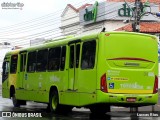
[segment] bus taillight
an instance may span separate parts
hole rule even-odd
[[[101,84],[100,88],[101,86],[101,91],[106,92],[108,92],[107,87],[106,74],[103,74],[101,78]]]
[[[158,91],[158,78],[159,77],[155,76],[155,80],[154,85],[153,94],[157,93]]]

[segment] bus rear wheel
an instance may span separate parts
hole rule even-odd
[[[108,112],[110,112],[110,106],[109,105],[101,104],[96,104],[98,105],[93,105],[89,107],[90,111],[94,114],[104,114]]]
[[[49,105],[51,112],[56,112],[60,111],[59,97],[58,94],[57,90],[55,90],[50,93]]]
[[[16,99],[16,95],[14,94],[13,93],[12,100],[14,107],[20,107],[20,100],[18,100]]]

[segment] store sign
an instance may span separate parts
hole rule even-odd
[[[132,8],[130,9],[130,8],[127,7],[127,4],[125,3],[125,4],[122,4],[123,8],[118,9],[118,14],[119,16],[125,16],[125,17],[129,17],[132,16],[132,10],[134,11],[134,8]],[[133,9],[131,10],[131,9]]]
[[[85,21],[89,21],[94,20],[94,22],[96,22],[97,14],[98,7],[98,3],[97,0],[93,7],[93,10],[89,11],[88,10],[86,7],[85,11],[86,13],[84,15],[84,19]]]
[[[133,8],[128,8],[127,4],[125,3],[121,5],[123,6],[123,7],[119,9],[118,10],[118,15],[122,17],[124,16],[125,17],[129,17],[133,16],[133,13],[131,13],[135,10],[134,6]],[[141,13],[143,13],[143,9],[141,9]]]
[[[104,1],[106,2],[97,2],[93,5],[86,8],[88,9],[83,9],[79,11],[79,15],[80,25],[84,26],[86,25],[93,24],[97,23],[97,24],[101,22],[102,21],[107,20],[111,21],[112,19],[113,21],[120,20],[125,20],[131,18],[133,14],[134,8],[132,5],[135,3],[133,2],[128,5],[133,7],[129,8],[127,4],[123,2],[108,2]],[[150,3],[150,8],[147,7],[143,9],[144,10],[140,12],[142,13],[144,11],[150,11],[150,9],[151,9],[153,13],[159,12],[159,5],[158,5],[154,3]],[[149,14],[146,16],[144,15],[141,19],[141,20],[146,21],[160,21],[160,19],[154,17],[153,15]]]
[[[88,8],[82,9],[80,10],[79,13],[80,24],[82,25],[86,25],[94,23],[99,22],[105,19],[105,7],[106,9],[105,4],[106,3],[102,2],[101,3],[95,2],[95,4],[87,7]]]

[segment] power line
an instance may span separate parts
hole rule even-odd
[[[37,35],[40,36],[45,37],[47,36],[42,36],[42,33],[41,35]],[[104,15],[109,14],[107,13],[105,14]],[[37,36],[32,37],[35,38]],[[28,38],[26,39],[30,39],[32,38]],[[113,12],[115,11],[110,11]],[[100,17],[103,15],[100,16],[98,17]],[[51,34],[50,36],[52,36]],[[75,31],[75,30],[74,29],[74,31]],[[26,37],[26,36],[25,35],[25,37]],[[19,40],[18,39],[18,41],[19,41]]]
[[[49,23],[51,22],[49,20],[48,23],[42,26],[41,23],[36,24],[34,23],[33,22],[33,21],[37,22],[38,21],[40,22],[41,19],[45,19],[50,17],[51,16],[55,15],[55,13],[53,13],[46,15],[32,20],[21,23],[20,23],[10,26],[2,28],[0,28],[0,29],[2,32],[0,32],[0,37],[7,36],[5,35],[10,36],[17,34],[30,32],[34,30],[41,29],[43,29],[47,27],[51,27],[51,26],[50,24],[54,25],[54,23]],[[37,25],[41,25],[39,26],[37,27],[39,28],[34,28],[34,26],[36,27]],[[58,20],[54,20],[54,22],[58,21],[59,20],[61,19],[56,19]],[[62,10],[57,12],[56,13],[59,14],[59,12],[62,12]],[[3,32],[2,29],[7,29],[6,31],[3,30]],[[21,26],[19,25],[23,25],[26,27]],[[16,29],[13,27],[16,26]],[[81,1],[80,3],[82,3]],[[10,28],[8,29],[6,28]],[[56,24],[58,23],[55,23]],[[30,24],[32,25],[29,25]],[[43,27],[40,27],[41,26]],[[23,31],[24,30],[26,31]]]
[[[12,31],[10,32],[21,30],[25,30],[23,29],[30,28],[28,29],[38,26],[43,26],[47,24],[52,24],[55,23],[60,20],[60,18],[54,19],[52,17],[52,19],[35,24],[31,25],[26,24],[28,25],[24,27],[17,27],[15,30],[15,28],[12,30],[8,30],[8,29],[5,31],[0,32],[0,34],[8,32]],[[44,24],[45,22],[46,24]]]
[[[52,17],[51,16],[59,14],[59,12],[62,12],[60,11],[56,11],[58,12],[47,14],[49,15],[45,15],[31,20],[26,21],[12,25],[5,27],[0,28],[0,30],[6,29],[10,29],[13,28],[13,29],[18,26],[28,25],[26,24],[31,23],[43,20],[44,19]]]
[[[42,37],[49,37],[55,35],[57,35],[57,33],[55,33],[51,35],[47,35],[45,34],[46,35]],[[71,32],[74,31],[72,32],[76,31],[79,31],[81,29],[78,28],[76,29],[71,30],[73,31],[69,31]],[[114,16],[113,15],[111,19],[116,18],[118,15]],[[35,36],[31,37],[33,38],[29,38],[31,39],[35,39]],[[58,34],[60,34],[59,31]],[[20,45],[22,44],[17,44]],[[105,14],[104,13],[104,15],[105,15]]]
[[[12,25],[5,27],[0,28],[0,30],[5,29],[7,29],[10,28],[8,29],[12,28],[22,25],[26,25],[28,23],[33,23],[35,21],[36,22],[43,19],[50,18],[51,16],[60,15],[64,9],[60,9],[62,10],[57,10],[56,12],[45,15],[37,18],[26,21],[22,22]],[[85,0],[76,4],[74,5],[79,5],[81,3],[88,2]],[[88,1],[92,1],[94,0],[90,0]]]
[[[39,26],[35,28],[36,27],[22,31],[19,32],[19,31],[7,33],[2,35],[0,35],[0,37],[7,36],[5,35],[10,36],[15,35],[17,33],[18,34],[22,33],[26,33],[31,32],[32,29],[32,32],[36,30],[39,30],[43,28],[43,29],[47,27],[53,27],[49,24],[44,26],[42,27],[43,26]],[[58,21],[57,24],[59,23]]]

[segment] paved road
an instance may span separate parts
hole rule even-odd
[[[12,114],[15,116],[11,118],[6,117],[0,118],[0,120],[24,120],[22,119],[28,120],[26,119],[33,120],[160,120],[160,115],[156,112],[152,112],[152,108],[151,106],[144,107],[140,107],[139,110],[140,111],[149,111],[147,112],[142,113],[144,114],[138,113],[140,114],[130,113],[130,108],[117,107],[113,107],[111,108],[111,112],[104,115],[99,115],[101,116],[91,114],[89,110],[89,109],[82,108],[80,109],[74,108],[72,113],[67,114],[63,114],[59,115],[47,112],[46,109],[47,105],[39,103],[29,102],[27,102],[27,105],[19,108],[14,108],[10,99],[5,99],[1,97],[1,91],[0,92],[0,111],[7,111],[5,112],[14,111],[18,112],[22,114],[22,113],[27,114],[27,115],[34,112],[40,112],[39,116],[43,116],[41,118],[37,118],[33,117],[28,118],[22,117],[24,118],[16,117],[16,114]],[[160,111],[160,98],[159,101],[157,105],[155,105],[155,109],[156,111]],[[139,114],[139,116],[143,115],[143,117],[138,117]],[[155,114],[152,114],[152,118],[150,115],[153,113]],[[159,117],[153,117],[158,115]],[[1,87],[0,89],[1,90]]]

